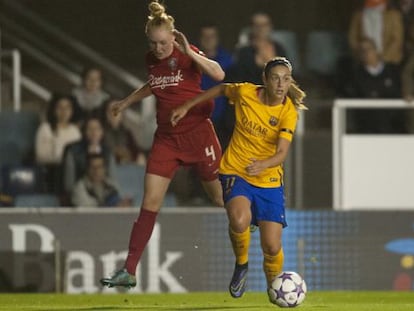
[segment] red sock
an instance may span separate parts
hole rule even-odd
[[[146,210],[141,208],[140,214],[136,221],[135,221],[131,232],[129,246],[129,250],[125,265],[126,270],[131,274],[135,276],[136,267],[143,252],[152,234],[154,226],[158,212],[154,212]]]

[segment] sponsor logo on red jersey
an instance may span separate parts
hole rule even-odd
[[[152,89],[153,88],[158,88],[163,89],[167,87],[174,86],[178,86],[180,81],[184,81],[183,74],[182,76],[181,70],[178,70],[176,74],[166,75],[162,75],[156,76],[152,74],[149,75],[149,83]]]

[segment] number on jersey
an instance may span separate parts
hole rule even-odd
[[[211,156],[212,157],[212,161],[215,161],[216,160],[216,156],[213,145],[210,146],[205,148],[205,153],[207,157]]]

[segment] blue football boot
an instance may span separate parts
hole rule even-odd
[[[233,275],[231,281],[229,285],[229,291],[232,297],[235,298],[241,298],[244,293],[246,288],[247,282],[248,263],[244,263],[246,264],[240,265],[236,264],[234,270]]]

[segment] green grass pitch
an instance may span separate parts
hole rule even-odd
[[[247,293],[240,299],[233,299],[226,293],[206,293],[174,294],[123,294],[95,295],[37,294],[0,294],[0,310],[49,311],[58,310],[109,311],[113,310],[120,311],[126,310],[151,311],[156,311],[160,310],[167,311],[185,310],[192,311],[249,311],[276,310],[280,308],[270,304],[265,293]],[[305,302],[294,310],[353,311],[369,311],[373,310],[388,311],[414,311],[414,294],[410,292],[358,292],[308,292]]]

